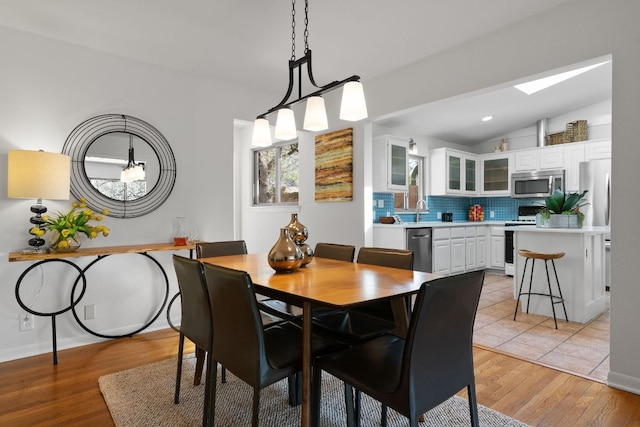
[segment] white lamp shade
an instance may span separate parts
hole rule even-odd
[[[320,131],[328,129],[328,123],[324,99],[320,96],[314,96],[307,99],[306,106],[303,129],[310,131]]]
[[[68,200],[70,196],[70,157],[66,155],[41,151],[11,150],[8,154],[7,198],[45,199],[54,200]]]
[[[255,120],[254,125],[251,146],[264,147],[269,147],[272,143],[270,126],[268,120],[264,118],[259,118]]]
[[[340,113],[340,119],[348,121],[357,121],[368,117],[368,115],[362,83],[353,81],[355,82],[349,82],[344,85]]]
[[[287,108],[283,108],[278,111],[275,132],[274,136],[278,139],[285,140],[290,140],[296,138],[297,134],[294,114],[293,110]]]

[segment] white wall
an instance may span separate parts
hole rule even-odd
[[[204,239],[219,240],[233,238],[233,167],[233,118],[251,117],[254,103],[267,105],[271,98],[233,85],[203,81],[169,71],[5,28],[0,28],[0,55],[3,59],[0,84],[0,233],[3,237],[0,243],[0,341],[0,361],[51,351],[51,326],[47,318],[36,318],[36,330],[18,333],[19,307],[14,296],[15,283],[22,272],[31,262],[7,262],[8,253],[27,246],[31,200],[6,199],[7,150],[24,149],[60,152],[69,133],[84,120],[104,113],[121,113],[137,117],[155,126],[169,141],[177,161],[177,179],[171,196],[159,209],[143,217],[125,220],[107,217],[102,223],[112,229],[110,236],[86,242],[87,247],[170,241],[173,231],[173,219],[178,216],[188,216],[199,228]],[[163,279],[156,268],[139,255],[122,255],[105,259],[88,271],[90,287],[82,304],[96,304],[97,319],[86,323],[100,331],[123,330],[142,322],[150,316],[153,303],[162,299],[159,293]],[[50,265],[31,274],[21,294],[28,305],[44,310],[54,310],[58,304],[67,304],[70,285],[59,277],[66,273]],[[94,340],[75,323],[71,313],[65,313],[58,318],[59,348]],[[161,262],[170,277],[172,296],[177,290],[170,252],[154,254]],[[44,201],[50,211],[67,210],[71,201]],[[167,327],[163,314],[153,327]],[[87,265],[89,258],[77,259],[80,265]],[[150,276],[156,284],[149,287]]]

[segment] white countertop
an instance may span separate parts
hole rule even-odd
[[[610,233],[610,227],[606,226],[587,226],[580,228],[541,228],[530,226],[515,226],[508,229],[517,232],[546,233],[557,233],[574,234],[606,234]]]
[[[485,226],[504,226],[505,221],[456,221],[452,222],[432,221],[426,221],[424,222],[409,222],[389,224],[373,223],[374,228],[428,228],[451,227]]]

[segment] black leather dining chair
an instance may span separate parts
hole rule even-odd
[[[355,246],[349,245],[330,243],[317,243],[314,250],[314,258],[325,258],[349,262],[353,262],[355,251]],[[293,321],[301,320],[302,315],[302,308],[297,305],[274,299],[260,300],[261,309],[277,316]],[[319,308],[314,308],[314,313],[318,313],[326,309],[321,307]]]
[[[180,328],[176,381],[174,399],[175,404],[179,404],[184,344],[185,337],[192,341],[197,349],[201,349],[204,354],[212,350],[212,318],[208,292],[205,281],[203,266],[199,261],[173,254],[173,262],[181,295],[182,318]],[[203,421],[208,413],[210,398],[209,394],[205,392],[205,399],[203,415]],[[196,374],[194,382],[195,386],[200,383],[200,375]],[[205,390],[209,390],[209,386],[205,384]]]
[[[207,376],[208,392],[212,399],[209,408],[208,424],[214,426],[215,412],[216,381],[211,379],[208,375],[215,375],[218,363],[223,364],[231,373],[254,388],[252,426],[258,427],[261,389],[282,379],[289,378],[289,397],[291,402],[294,386],[299,386],[302,354],[302,330],[300,326],[290,322],[283,322],[264,327],[261,322],[256,296],[250,276],[245,272],[205,263],[204,269],[213,317],[213,333],[215,337],[211,355],[208,359]],[[312,348],[320,350],[324,347],[322,341],[316,337]]]
[[[347,422],[348,426],[359,425],[359,408],[354,408],[352,386],[409,418],[411,427],[416,427],[419,415],[425,413],[457,393],[462,388],[467,388],[471,423],[474,427],[479,425],[475,387],[472,338],[473,328],[484,277],[484,271],[476,271],[442,278],[423,283],[416,299],[406,339],[387,334],[348,349],[317,358],[314,363],[313,396],[313,420],[318,426],[320,414],[322,370],[344,381],[346,385]],[[381,422],[386,427],[386,415]]]
[[[395,322],[392,307],[390,301],[378,301],[343,310],[336,310],[314,313],[314,326],[348,343],[359,343],[376,337],[382,334],[392,332],[395,328]],[[401,250],[384,248],[362,247],[358,252],[357,263],[367,264],[413,270],[413,252],[408,250]]]

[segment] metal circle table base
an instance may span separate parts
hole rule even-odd
[[[56,316],[71,310],[75,310],[75,306],[79,303],[86,290],[86,278],[82,269],[75,264],[65,259],[46,259],[35,263],[26,269],[20,276],[16,284],[15,291],[16,300],[22,309],[34,315],[51,317],[52,326],[53,364],[57,364],[57,349],[56,326]],[[26,306],[23,302],[20,296],[20,287],[24,278],[30,271],[39,266],[49,262],[60,262],[71,266],[78,271],[78,276],[75,281],[71,295],[70,305],[60,310],[51,312],[38,312]],[[82,289],[79,296],[75,301],[73,298],[74,292],[80,280],[82,278]]]
[[[133,331],[119,335],[110,335],[94,331],[84,324],[79,317],[75,309],[75,303],[71,308],[73,315],[78,324],[87,332],[95,336],[111,339],[117,338],[130,337],[142,331],[148,327],[157,319],[164,309],[168,299],[169,287],[169,281],[166,272],[158,261],[146,253],[140,253],[138,254],[146,257],[156,264],[164,276],[165,285],[163,301],[161,305],[154,315],[149,321],[139,328]],[[83,277],[87,270],[99,261],[109,256],[110,255],[103,255],[94,260],[86,267],[82,271]],[[78,282],[76,279],[71,294],[71,298],[73,299]],[[78,300],[78,302],[84,293],[83,289],[81,296]]]

